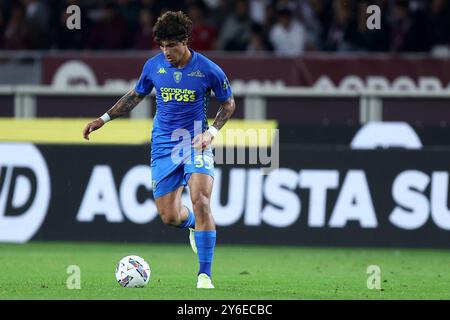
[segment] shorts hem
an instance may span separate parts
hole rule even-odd
[[[185,185],[181,184],[171,189],[166,191],[166,190],[162,192],[157,194],[155,194],[154,190],[153,192],[153,196],[155,200],[160,197],[161,197],[178,189],[180,187]]]
[[[188,183],[188,181],[192,175],[193,174],[195,173],[208,175],[209,176],[213,178],[214,181],[214,173],[202,172],[185,172],[183,176],[183,180],[186,181],[186,186]],[[188,180],[186,180],[186,176],[189,175],[190,175]]]

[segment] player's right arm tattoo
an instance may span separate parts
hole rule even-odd
[[[219,106],[219,110],[214,121],[213,126],[218,130],[220,130],[232,115],[235,109],[235,102],[233,96]]]
[[[132,89],[117,101],[115,105],[110,109],[107,112],[111,119],[115,119],[116,118],[124,115],[128,113],[142,101],[142,100],[146,97],[139,94],[133,89]]]

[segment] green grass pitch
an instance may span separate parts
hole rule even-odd
[[[216,247],[213,271],[214,290],[196,290],[197,258],[188,245],[136,244],[76,243],[40,243],[33,242],[26,244],[0,244],[0,299],[182,299],[189,300],[212,299],[369,299],[450,299],[450,250],[316,248],[290,247],[236,246],[220,245]],[[142,256],[150,265],[152,273],[149,284],[144,288],[122,288],[117,284],[114,274],[115,266],[119,259],[130,254]],[[68,289],[66,283],[69,276],[66,269],[71,265],[78,265],[81,271],[81,289]],[[367,281],[370,276],[367,272],[368,265],[378,265],[381,270],[381,290],[367,288]]]

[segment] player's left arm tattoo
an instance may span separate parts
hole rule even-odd
[[[234,112],[235,108],[235,102],[233,97],[230,97],[229,99],[221,104],[220,104],[218,113],[216,115],[213,125],[217,130],[220,130],[228,120]]]

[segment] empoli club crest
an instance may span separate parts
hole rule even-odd
[[[176,83],[180,83],[180,82],[182,78],[182,72],[176,71],[174,71],[173,76]]]

